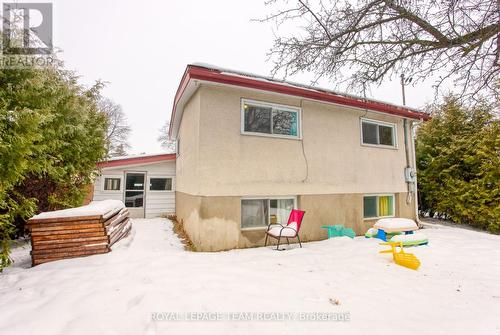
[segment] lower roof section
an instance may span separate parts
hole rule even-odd
[[[125,166],[131,165],[152,163],[166,161],[171,161],[176,159],[176,153],[164,153],[162,154],[150,154],[129,156],[115,157],[102,162],[97,163],[97,168],[105,168]]]

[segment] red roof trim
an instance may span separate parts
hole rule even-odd
[[[147,156],[141,157],[132,157],[97,163],[97,167],[102,168],[115,167],[128,165],[141,164],[151,163],[163,161],[176,160],[176,154],[160,154],[158,155]]]
[[[328,92],[291,86],[289,85],[262,80],[236,75],[221,73],[219,70],[206,68],[192,65],[188,65],[176,94],[172,113],[170,133],[174,122],[176,106],[182,95],[190,79],[195,79],[261,90],[301,97],[314,100],[366,109],[408,118],[428,120],[430,118],[428,114],[414,110],[374,101],[365,101]]]

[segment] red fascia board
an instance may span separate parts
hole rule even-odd
[[[142,157],[134,157],[102,162],[97,163],[97,167],[102,168],[115,167],[128,165],[141,164],[172,160],[176,160],[176,154],[162,154],[158,155]]]
[[[170,138],[176,114],[176,111],[178,102],[183,94],[185,89],[189,82],[190,78],[190,74],[189,72],[192,67],[188,66],[185,71],[182,78],[176,93],[172,110],[169,128],[169,132],[168,135]]]
[[[170,130],[172,127],[177,103],[182,95],[190,79],[195,79],[261,90],[301,97],[313,100],[321,101],[375,111],[409,118],[427,120],[431,118],[428,114],[409,109],[410,108],[403,108],[375,101],[364,101],[327,92],[316,91],[312,89],[306,89],[262,80],[258,80],[247,77],[221,73],[220,71],[214,69],[210,69],[189,65],[184,74],[175,97]]]

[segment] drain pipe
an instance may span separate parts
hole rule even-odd
[[[406,118],[403,120],[404,134],[404,143],[405,149],[406,165],[404,173],[405,173],[405,181],[407,185],[407,190],[406,203],[407,205],[411,203],[412,190],[411,186],[412,182],[412,177],[411,172],[412,174],[410,163],[410,156],[408,139],[409,135],[408,126],[408,121]]]
[[[414,191],[415,211],[415,215],[416,221],[418,225],[422,225],[419,219],[418,204],[418,196],[417,177],[416,152],[415,146],[416,136],[416,127],[423,121],[421,120],[419,121],[412,121],[410,126],[412,138],[411,144],[412,156],[412,164],[414,168],[414,177],[413,175]]]
[[[406,205],[411,204],[412,197],[413,195],[416,205],[417,203],[417,198],[416,194],[417,190],[416,177],[416,164],[413,135],[413,121],[408,126],[408,121],[405,117],[403,120],[404,136],[405,155],[406,161],[406,166],[404,170],[405,180],[407,187]],[[406,106],[406,102],[405,85],[407,82],[411,82],[411,77],[409,80],[405,79],[404,72],[401,76],[401,84],[403,105]],[[410,149],[408,141],[411,135],[411,148],[413,156],[412,162],[410,162]],[[414,207],[416,208],[416,220],[418,223],[418,207]],[[414,169],[411,168],[413,164]]]

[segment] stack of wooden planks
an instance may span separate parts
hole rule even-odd
[[[111,200],[93,202],[89,205],[71,209],[42,213],[27,221],[27,226],[31,233],[32,261],[32,266],[52,261],[64,259],[105,253],[109,252],[112,245],[129,234],[131,230],[131,222],[129,218],[129,213],[121,201]]]

